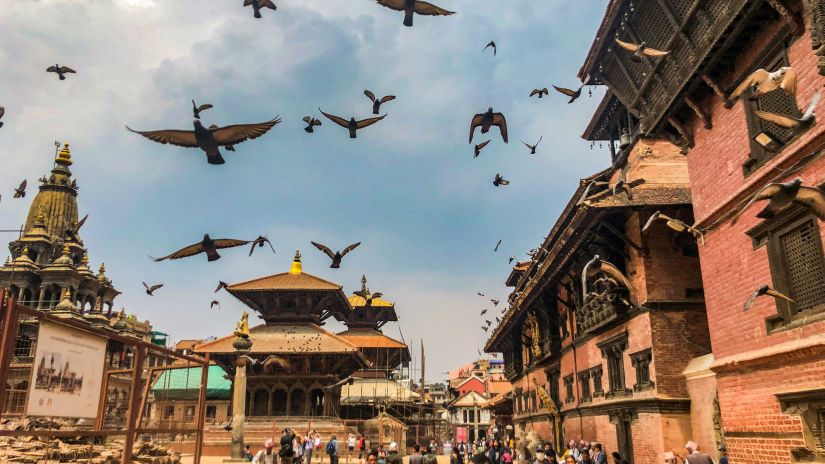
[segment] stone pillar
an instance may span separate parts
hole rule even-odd
[[[44,309],[43,305],[44,303],[46,289],[45,286],[41,286],[39,290],[39,296],[38,300],[37,309]]]
[[[224,462],[247,462],[243,457],[244,443],[245,412],[247,388],[247,378],[246,374],[250,359],[247,354],[252,346],[252,342],[249,338],[240,336],[236,333],[236,338],[233,344],[237,354],[235,373],[233,385],[233,400],[232,404],[233,416],[231,420],[232,428],[230,459],[224,460]]]

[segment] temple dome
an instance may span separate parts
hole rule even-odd
[[[66,143],[55,159],[55,165],[48,179],[42,178],[39,190],[31,204],[24,228],[24,236],[34,231],[37,235],[45,232],[49,236],[65,239],[66,229],[78,220],[77,193],[76,184],[72,181],[69,167],[72,163],[69,145]]]

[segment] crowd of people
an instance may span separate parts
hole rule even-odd
[[[570,441],[563,452],[557,452],[550,443],[539,445],[534,449],[519,451],[513,438],[509,437],[502,440],[494,439],[483,441],[479,441],[468,444],[464,442],[458,442],[452,452],[450,464],[480,463],[479,461],[491,464],[512,464],[514,460],[523,461],[539,464],[576,464],[580,463],[607,464],[608,459],[599,443],[580,442]],[[617,452],[613,452],[612,457],[612,464],[627,464],[627,461]]]

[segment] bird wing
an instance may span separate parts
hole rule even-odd
[[[446,16],[454,14],[455,12],[447,10],[425,1],[416,0],[414,7],[415,13],[420,15],[435,16]]]
[[[575,96],[577,92],[571,89],[560,87],[553,85],[552,87],[557,91],[567,96],[571,97]]]
[[[181,249],[166,256],[159,258],[151,258],[157,262],[162,261],[168,259],[179,259],[196,255],[204,251],[201,243],[197,243],[186,247]]]
[[[769,77],[769,73],[763,69],[759,69],[755,71],[744,80],[740,84],[729,97],[729,99],[733,100],[737,98],[743,94],[746,89],[754,85],[762,82]]]
[[[752,306],[758,297],[759,295],[759,291],[757,290],[751,294],[744,304],[743,310],[747,311]]]
[[[473,134],[475,128],[482,124],[483,120],[483,114],[478,114],[474,115],[471,121],[469,137],[469,141],[471,144],[472,140]]]
[[[55,66],[53,65],[47,68],[47,72],[58,72],[58,68]]]
[[[405,4],[405,0],[376,0],[377,3],[383,6],[399,11],[404,11]]]
[[[220,281],[214,292],[218,292],[221,289],[226,287],[227,286],[224,282]]]
[[[345,248],[341,253],[341,255],[342,257],[359,246],[361,243],[362,242],[358,242],[353,244],[352,244]]]
[[[774,183],[772,183],[767,185],[755,194],[745,206],[740,209],[734,216],[732,220],[734,224],[738,221],[739,216],[745,212],[754,202],[759,201],[771,199],[775,195],[781,191],[781,185]]]
[[[659,211],[655,211],[650,217],[641,230],[641,232],[645,232],[653,223],[661,217],[661,213]]]
[[[638,45],[622,41],[623,40],[615,39],[615,42],[622,48],[635,53],[638,49]]]
[[[536,142],[535,146],[538,146],[543,139],[543,135],[541,135],[539,141]]]
[[[370,126],[383,119],[386,117],[386,114],[378,117],[369,118],[362,120],[357,121],[356,123],[356,127],[357,129],[361,129]]]
[[[275,117],[274,119],[260,123],[232,125],[215,129],[210,129],[218,145],[234,145],[250,139],[255,139],[265,134],[275,125],[281,122],[280,117]]]
[[[668,55],[672,52],[668,51],[664,51],[660,50],[654,48],[646,47],[644,51],[644,55],[655,57],[659,57]]]
[[[612,277],[619,282],[623,286],[629,289],[634,288],[629,280],[620,270],[610,263],[602,260],[599,269],[606,274]]]
[[[27,183],[27,179],[25,180],[23,180],[17,190],[19,190],[21,191],[26,189]]]
[[[487,141],[481,143],[477,145],[477,147],[479,150],[483,149],[486,145],[490,143],[491,140],[487,140]]]
[[[533,145],[532,147],[531,145],[527,143],[522,140],[521,143],[522,143],[527,147],[532,150],[533,149]]]
[[[381,104],[394,100],[397,97],[393,95],[388,95],[383,97],[382,97],[379,102]]]
[[[198,105],[197,110],[198,112],[203,111],[207,109],[213,108],[213,105],[211,104],[203,104],[199,106]]]
[[[141,131],[136,131],[126,126],[128,130],[141,135],[153,141],[164,144],[170,144],[178,146],[196,148],[198,146],[194,131],[176,130]]]
[[[492,117],[492,124],[498,126],[500,129],[501,135],[505,143],[508,143],[507,126],[505,116],[501,113],[494,113]]]
[[[246,245],[252,242],[247,240],[229,239],[217,239],[213,241],[215,248],[220,249],[228,248]]]
[[[60,69],[61,72],[66,73],[76,73],[76,71],[66,66],[61,66]]]
[[[800,119],[806,121],[812,117],[814,113],[814,110],[820,99],[820,95],[819,91],[816,91],[811,101],[803,114]]]
[[[766,292],[766,294],[772,296],[776,298],[780,298],[790,302],[794,304],[795,300],[784,294],[776,290],[769,288]]]
[[[277,10],[277,7],[272,0],[259,0],[259,3],[261,7],[265,7],[269,8],[273,10]]]
[[[781,88],[788,94],[795,98],[797,90],[797,78],[796,71],[791,67],[787,67],[787,68],[780,84],[780,88]]]
[[[0,118],[2,118],[3,117],[5,113],[5,108],[1,106],[0,107]]]
[[[150,287],[147,287],[150,292],[153,292],[158,289],[162,287],[163,287],[164,284],[157,284]],[[145,282],[144,285],[146,285]]]
[[[774,113],[764,111],[760,110],[753,110],[753,114],[759,118],[777,125],[784,128],[792,129],[799,126],[800,122],[798,119],[791,117]]]
[[[365,300],[368,299],[369,294],[368,296],[367,292],[359,290],[360,291],[354,291],[353,294],[361,297],[365,299]]]
[[[80,230],[80,229],[85,223],[88,218],[88,214],[87,214],[74,226],[73,230],[75,233]]]
[[[330,114],[323,112],[319,107],[319,111],[326,117],[334,122],[340,126],[345,128],[349,128],[349,122],[341,117]]]
[[[364,94],[373,102],[377,101],[376,100],[374,93],[369,90],[364,90]]]
[[[815,215],[821,219],[825,220],[825,192],[817,188],[813,187],[801,186],[798,191],[794,200],[794,202],[801,204],[810,208]]]
[[[691,227],[684,222],[680,220],[671,218],[664,216],[661,217],[667,221],[667,226],[676,231],[681,232],[685,231]]]
[[[305,116],[305,117],[301,119],[308,124],[310,124],[312,121],[312,117],[308,116]]]
[[[533,89],[530,94],[529,96],[531,97],[535,95],[540,93],[539,89]]]
[[[334,259],[335,255],[332,251],[332,250],[325,246],[325,245],[312,241],[311,240],[311,244],[321,251],[323,252],[332,259]]]
[[[143,285],[148,291],[149,287],[146,283],[147,282],[142,282]]]

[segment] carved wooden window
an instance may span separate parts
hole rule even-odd
[[[745,109],[751,152],[750,156],[743,164],[744,175],[749,175],[763,165],[792,140],[796,135],[794,131],[763,120],[754,115],[753,111],[758,110],[796,117],[802,116],[795,99],[782,89],[777,89],[763,95],[758,100],[750,101],[748,92],[741,98]],[[770,60],[763,62],[755,69],[762,68],[772,72],[782,67],[790,66],[784,44],[780,42],[778,51],[772,53]],[[768,149],[755,139],[761,132],[765,134],[773,140]]]
[[[560,373],[559,369],[555,369],[547,372],[548,383],[549,385],[549,389],[548,393],[553,402],[557,404],[559,403],[560,377]]]
[[[566,391],[566,396],[565,403],[571,403],[575,401],[575,397],[573,389],[573,376],[571,375],[564,378],[564,380]]]
[[[581,402],[589,402],[592,398],[590,384],[590,371],[586,371],[579,374],[579,382],[581,389]]]
[[[783,413],[797,417],[801,420],[803,431],[803,440],[804,446],[791,450],[794,457],[794,462],[822,462],[825,458],[825,389],[778,394],[776,395]]]
[[[793,299],[794,303],[781,299],[775,299],[778,315],[767,320],[769,330],[791,326],[794,327],[817,319],[810,319],[813,314],[825,316],[825,260],[817,219],[801,208],[788,212],[756,227],[749,232],[757,245],[766,243],[773,284],[773,288]]]
[[[592,368],[590,372],[593,379],[593,396],[596,397],[603,396],[604,394],[602,380],[603,373],[603,369],[601,365]]]
[[[609,390],[605,396],[610,397],[617,395],[625,395],[629,393],[626,388],[625,382],[624,363],[624,351],[627,349],[628,337],[627,331],[623,333],[596,345],[601,349],[602,355],[607,361],[608,373],[608,382]]]
[[[647,390],[653,388],[655,384],[651,381],[649,368],[652,360],[652,353],[651,349],[647,349],[630,355],[632,365],[635,369],[636,377],[636,383],[634,386],[634,390],[638,391]]]

